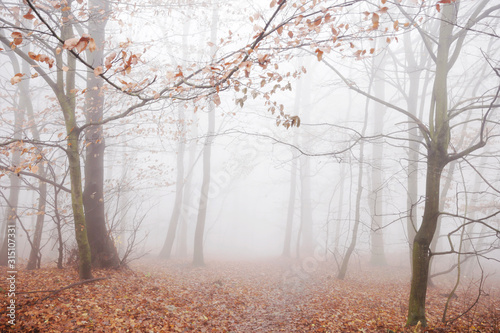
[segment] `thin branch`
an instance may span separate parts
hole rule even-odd
[[[36,178],[43,182],[50,184],[68,193],[72,193],[70,192],[72,191],[63,185],[49,179],[45,177],[43,177],[35,173],[33,173],[25,171],[21,171],[16,174],[21,175]],[[4,166],[0,166],[0,170],[4,171],[8,171],[12,172],[13,171],[9,168]]]
[[[428,129],[416,116],[409,112],[395,105],[380,99],[364,91],[359,88],[352,82],[345,78],[334,66],[329,63],[324,59],[322,59],[322,62],[339,76],[344,83],[351,89],[364,96],[374,101],[386,106],[399,112],[405,115],[414,121],[422,133],[427,144],[429,145],[430,143],[429,139],[430,133]]]

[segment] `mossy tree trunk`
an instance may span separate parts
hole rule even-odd
[[[409,306],[408,319],[407,323],[410,325],[416,325],[419,321],[424,326],[427,324],[425,314],[425,304],[428,278],[429,272],[430,250],[429,248],[436,228],[439,215],[439,191],[441,174],[446,161],[446,153],[443,158],[442,151],[439,151],[437,145],[434,144],[429,151],[427,166],[426,187],[426,195],[424,213],[421,227],[419,229],[414,240],[412,258],[412,275]]]
[[[62,110],[64,116],[67,138],[67,146],[66,151],[69,166],[71,187],[71,198],[75,232],[75,236],[78,248],[79,260],[79,275],[80,279],[88,279],[92,278],[91,267],[91,254],[87,234],[87,230],[84,211],[81,167],[79,147],[80,141],[80,130],[77,125],[75,110],[75,88],[76,60],[70,51],[66,51],[67,57],[67,64],[68,70],[64,79],[63,62],[63,52],[56,54],[57,78],[55,93]],[[73,37],[72,20],[67,17],[69,12],[62,12],[66,19],[66,23],[62,26],[61,35],[64,40]],[[72,1],[68,1],[69,7]]]

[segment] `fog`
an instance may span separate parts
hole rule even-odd
[[[408,325],[427,325],[426,314],[414,305],[425,303],[427,287],[436,284],[450,295],[497,295],[500,269],[499,70],[498,5],[480,1],[442,1],[432,5],[419,1],[379,2],[359,1],[185,1],[124,3],[93,0],[60,5],[2,2],[0,37],[0,69],[2,89],[0,107],[0,211],[3,267],[15,262],[10,270],[71,269],[83,280],[89,280],[98,269],[126,268],[169,275],[181,267],[204,267],[207,276],[238,264],[251,275],[257,262],[288,269],[277,278],[286,281],[289,272],[300,281],[312,278],[354,281],[367,272],[383,287],[384,274],[394,271],[395,285],[409,289],[410,304],[402,312]],[[9,230],[15,230],[15,254],[9,247]],[[286,329],[308,330],[292,324]],[[233,330],[246,331],[243,324]]]

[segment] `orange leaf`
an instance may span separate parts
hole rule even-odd
[[[108,69],[112,67],[112,63],[111,62],[113,61],[117,54],[115,53],[117,52],[112,52],[107,58],[106,56],[105,63],[105,67]]]
[[[88,40],[83,38],[81,38],[75,47],[75,48],[79,53],[85,50],[88,44]]]
[[[221,102],[220,98],[218,94],[214,94],[212,99],[215,105],[218,106],[222,103]]]
[[[318,62],[319,61],[321,61],[323,56],[323,51],[319,50],[321,49],[316,49],[315,52],[317,55]]]
[[[293,33],[294,32],[290,31],[289,30],[288,35],[291,39],[293,37]]]
[[[90,38],[89,43],[89,51],[92,52],[96,50],[96,44],[93,38]]]
[[[373,29],[377,29],[379,26],[379,15],[375,13],[373,13],[372,17]]]
[[[69,49],[70,50],[76,47],[80,40],[80,38],[76,37],[68,39],[64,42],[63,48],[65,49]]]
[[[11,44],[12,47],[12,45],[16,46],[21,44],[23,40],[22,35],[20,32],[14,32],[11,34],[11,38],[12,36],[14,40],[13,41]]]
[[[29,12],[29,13],[26,14],[22,17],[29,20],[33,20],[35,17],[34,15]]]
[[[94,71],[94,75],[97,76],[98,76],[103,73],[103,67],[101,66],[99,66],[95,68]]]
[[[21,73],[16,73],[14,77],[12,77],[10,81],[12,85],[14,85],[20,82],[21,82],[22,78],[25,75]]]

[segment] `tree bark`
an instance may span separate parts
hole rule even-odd
[[[448,63],[452,32],[456,14],[454,4],[444,4],[441,9],[442,17],[439,34],[439,41],[436,59],[436,70],[432,95],[430,118],[430,141],[427,147],[427,166],[424,211],[421,225],[414,239],[413,256],[413,271],[411,283],[407,324],[413,326],[420,322],[423,326],[427,325],[425,310],[426,295],[429,271],[430,247],[437,225],[440,212],[440,188],[441,174],[448,161],[448,148],[450,131],[448,113],[447,76],[449,68]]]
[[[87,229],[83,204],[83,197],[82,180],[79,148],[80,138],[80,131],[77,125],[75,110],[75,88],[76,58],[67,50],[67,64],[69,69],[66,73],[66,80],[64,80],[64,73],[62,69],[63,64],[62,57],[63,52],[55,56],[58,70],[57,75],[57,88],[55,92],[63,113],[66,127],[67,140],[66,155],[67,153],[70,175],[72,208],[74,221],[75,235],[78,248],[79,258],[79,277],[83,280],[92,278],[91,267],[91,254],[87,234]],[[66,20],[61,29],[61,35],[64,40],[73,36],[72,21],[68,16],[70,12],[62,12]],[[68,1],[68,5],[71,6],[71,1]]]
[[[432,145],[432,147],[429,151],[427,166],[426,185],[426,195],[424,213],[421,226],[416,235],[413,246],[413,264],[408,316],[408,325],[416,325],[419,321],[425,327],[427,324],[425,314],[425,303],[429,271],[430,251],[429,247],[436,228],[439,215],[439,194],[441,173],[446,161],[437,149],[436,145]]]
[[[120,263],[119,256],[112,238],[107,229],[106,223],[104,199],[104,166],[105,144],[102,125],[88,127],[85,131],[86,152],[85,167],[85,180],[83,196],[88,238],[90,246],[93,266],[103,268],[117,267]],[[98,48],[92,52],[87,52],[88,61],[96,66],[102,65],[104,51],[105,29],[109,12],[109,3],[105,0],[91,0],[88,5],[91,19],[88,29]],[[87,123],[94,123],[102,120],[104,104],[103,80],[91,71],[87,71],[87,90],[85,96],[85,114]]]
[[[32,270],[40,267],[41,262],[41,258],[40,247],[43,229],[45,217],[45,210],[47,194],[47,184],[41,180],[39,183],[39,199],[37,213],[34,236],[30,253],[29,259],[27,265],[27,270]],[[38,172],[40,176],[44,177],[46,176],[45,167],[42,162],[39,167],[39,171]]]
[[[38,191],[39,193],[39,198],[34,235],[29,258],[27,265],[27,269],[30,270],[40,268],[41,262],[41,257],[40,248],[45,218],[45,210],[47,198],[47,183],[40,179]],[[29,90],[29,79],[25,82],[21,82],[22,102],[23,106],[26,111],[32,134],[35,140],[40,141],[40,135],[34,115],[32,102]],[[38,165],[38,170],[37,174],[42,178],[46,178],[45,160],[40,158]],[[23,72],[29,72],[30,65],[25,61],[23,61]],[[36,152],[41,156],[42,152],[39,147]]]

